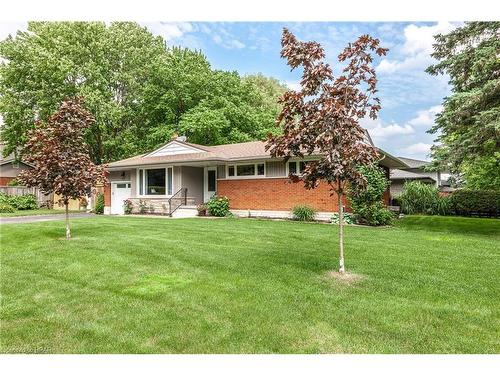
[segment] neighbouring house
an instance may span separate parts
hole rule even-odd
[[[313,160],[314,156],[303,159],[292,159],[286,163],[282,160],[271,158],[269,152],[265,150],[265,142],[258,141],[214,146],[205,146],[186,142],[184,137],[179,137],[149,153],[110,163],[108,167],[109,182],[105,189],[105,214],[124,214],[124,200],[131,200],[133,213],[157,213],[175,216],[189,216],[196,212],[195,206],[208,200],[214,195],[225,196],[229,198],[231,213],[240,216],[271,217],[289,217],[294,205],[307,204],[318,211],[318,217],[330,218],[332,212],[338,212],[337,199],[331,196],[327,183],[320,184],[316,189],[310,190],[305,189],[302,183],[291,183],[288,177],[291,172],[300,174],[308,160]],[[379,164],[385,169],[389,178],[389,169],[408,167],[402,161],[379,149],[381,157]],[[389,190],[384,199],[389,202]]]
[[[454,190],[451,186],[449,179],[450,175],[449,172],[443,171],[426,171],[425,167],[431,164],[430,162],[414,159],[402,157],[398,157],[398,159],[404,162],[409,167],[391,169],[390,174],[391,186],[390,188],[391,198],[395,198],[401,194],[403,190],[403,186],[406,181],[421,181],[422,183],[435,185],[441,192],[446,193],[450,192]]]
[[[8,186],[9,183],[17,177],[22,170],[29,169],[33,168],[29,164],[15,158],[14,154],[11,154],[6,157],[3,157],[4,145],[0,143],[0,186]]]

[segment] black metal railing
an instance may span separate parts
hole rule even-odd
[[[168,199],[169,214],[170,218],[175,211],[181,206],[183,205],[187,205],[187,188],[183,187],[185,188],[181,188],[174,194]]]

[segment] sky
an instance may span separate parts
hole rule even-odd
[[[362,125],[368,129],[376,146],[394,155],[429,160],[428,152],[436,135],[426,133],[433,126],[435,114],[440,111],[442,101],[450,92],[447,76],[431,76],[425,72],[426,67],[435,62],[430,55],[432,51],[433,35],[448,32],[459,26],[459,23],[441,22],[410,23],[344,22],[151,22],[140,22],[154,34],[163,36],[169,46],[179,46],[201,50],[206,56],[214,69],[234,70],[242,74],[261,73],[278,79],[294,90],[299,86],[301,71],[290,71],[285,60],[280,58],[280,41],[282,29],[286,27],[302,41],[316,40],[324,47],[327,61],[337,72],[340,66],[336,57],[347,43],[366,33],[381,40],[381,46],[389,48],[387,56],[374,62],[379,82],[379,95],[382,107],[377,120],[363,120]],[[0,23],[0,40],[17,30],[26,28],[26,23]]]

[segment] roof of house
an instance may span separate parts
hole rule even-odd
[[[399,169],[392,169],[390,172],[390,179],[393,180],[397,180],[404,179],[402,180],[413,179],[426,179],[434,181],[436,181],[433,177],[428,175],[424,175],[417,173]]]
[[[406,163],[409,167],[410,168],[420,168],[426,166],[430,164],[431,163],[426,161],[414,159],[403,157],[397,157],[401,160]]]
[[[260,141],[256,141],[213,146],[206,146],[185,142],[177,139],[169,142],[161,146],[155,151],[114,162],[108,164],[108,168],[113,169],[167,163],[190,163],[214,161],[217,162],[225,162],[258,159],[266,159],[271,157],[270,152],[265,149],[266,142]],[[408,166],[395,157],[382,150],[378,149],[382,155],[385,164],[390,168],[404,168]],[[162,154],[161,151],[173,145],[180,147],[184,147],[183,153],[171,154]]]
[[[4,165],[10,163],[12,163],[16,161],[15,155],[12,153],[8,155],[5,157],[3,157],[3,152],[5,148],[5,145],[2,143],[0,143],[0,165]],[[31,165],[21,160],[20,162],[24,163],[22,164]]]

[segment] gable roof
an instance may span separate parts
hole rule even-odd
[[[255,141],[212,146],[207,146],[190,143],[176,139],[161,146],[152,152],[136,156],[126,159],[114,162],[108,164],[108,168],[114,168],[133,167],[166,163],[174,163],[213,162],[227,162],[245,160],[271,159],[270,152],[265,149],[266,143],[263,141]],[[380,149],[377,150],[383,155],[384,164],[391,168],[403,168],[408,167],[404,162]],[[161,154],[160,150],[164,150],[173,144],[193,148],[193,152],[187,152],[184,150],[179,153],[175,153]]]
[[[8,155],[5,157],[3,157],[3,150],[5,149],[5,145],[2,143],[0,143],[0,165],[3,165],[11,163],[15,163],[16,161],[25,165],[32,167],[32,165],[22,160],[16,160],[15,155],[12,153]]]
[[[430,164],[430,162],[425,161],[421,160],[408,158],[404,157],[397,157],[401,160],[408,165],[409,168],[420,168],[426,166]]]

